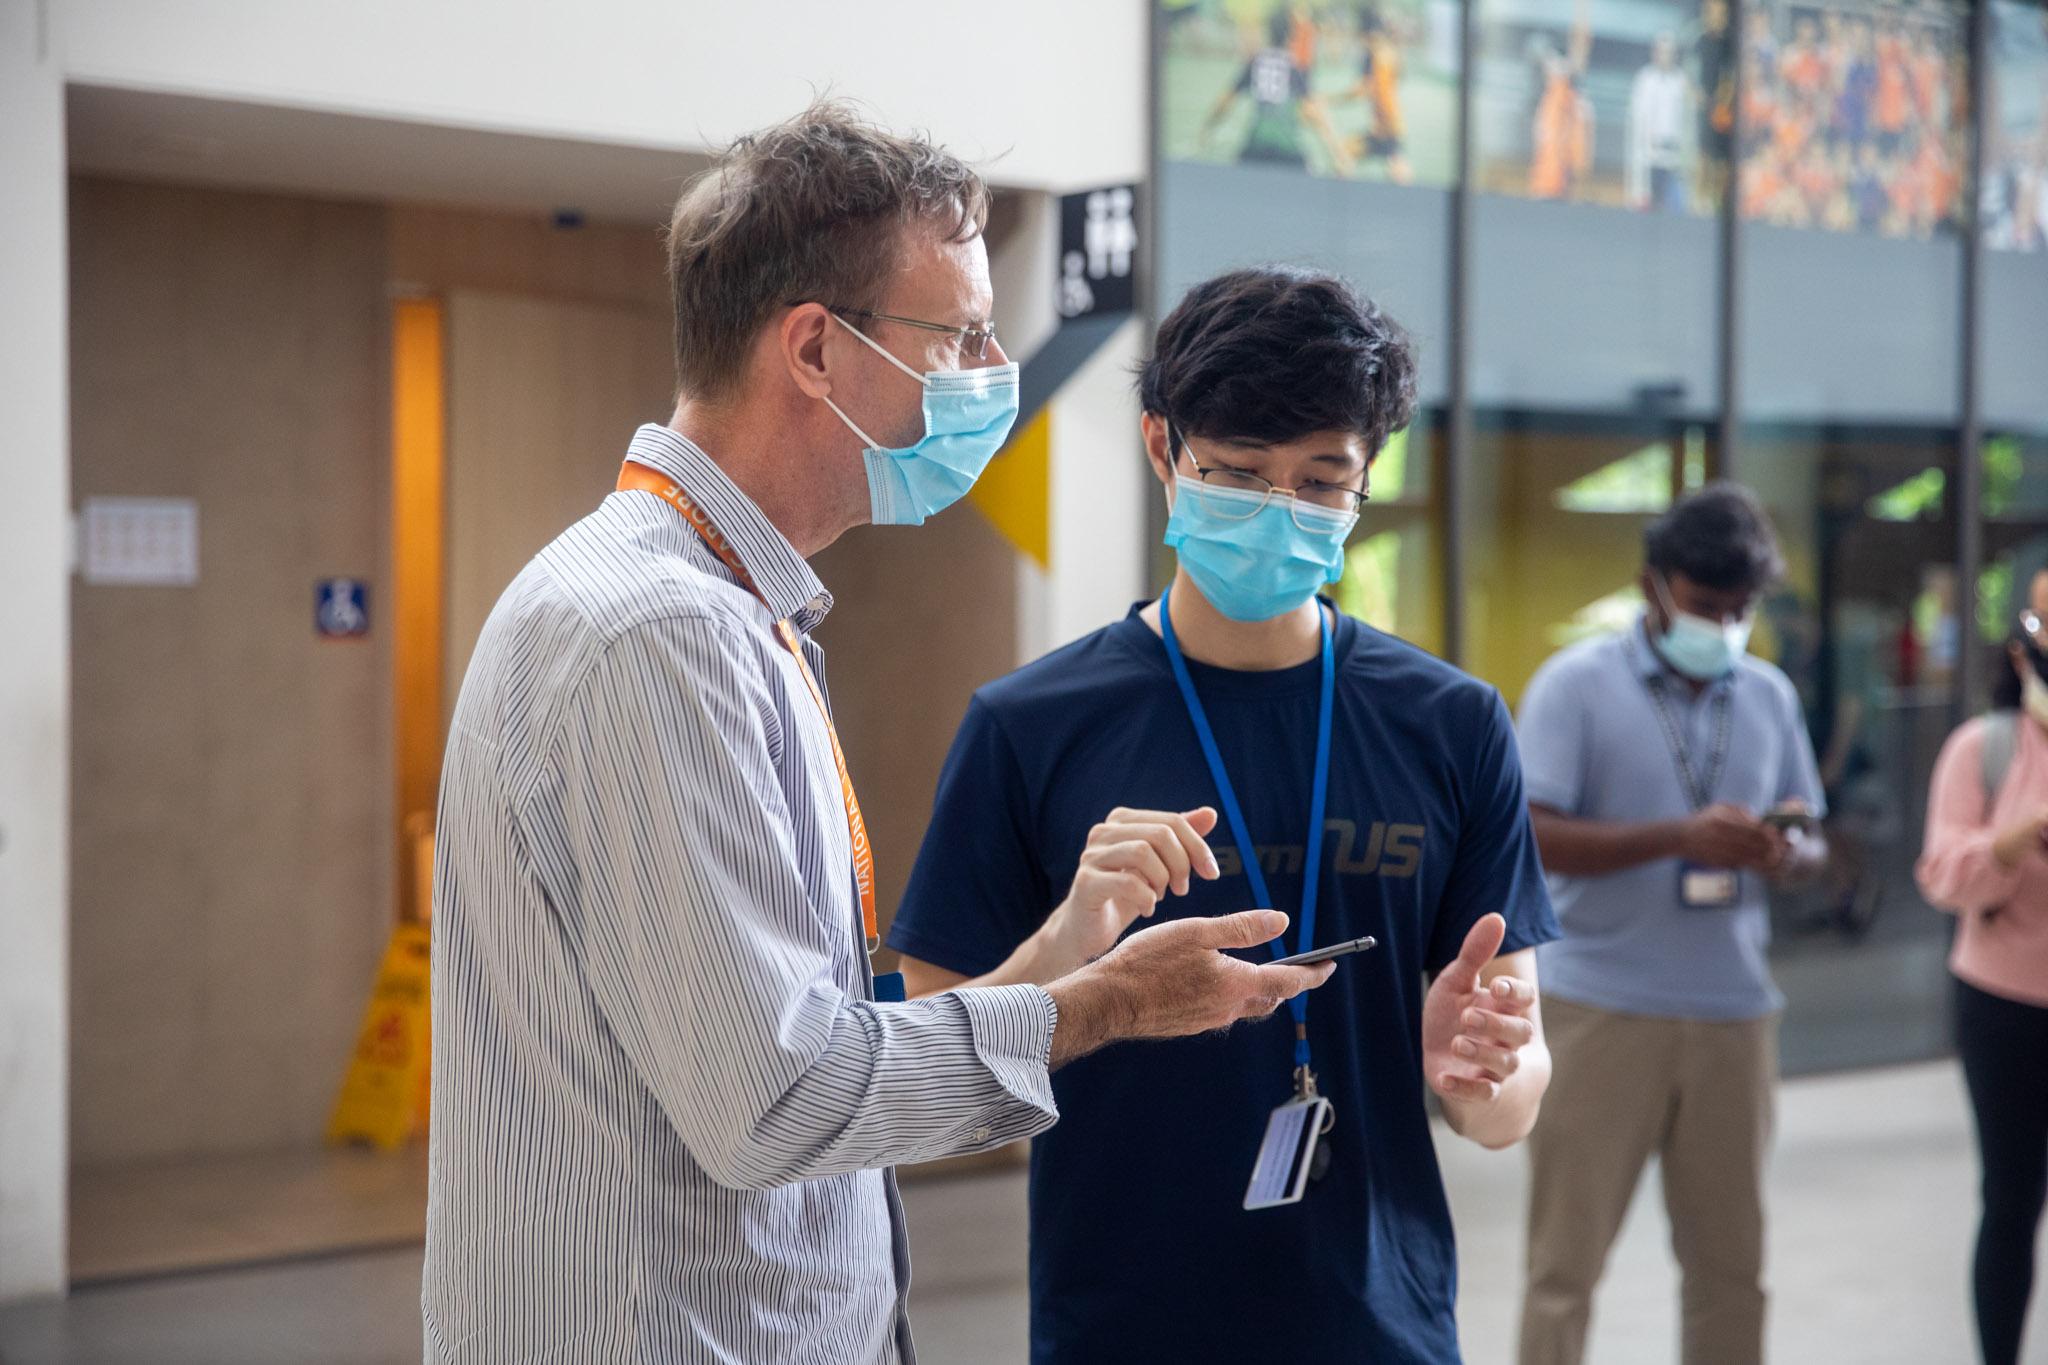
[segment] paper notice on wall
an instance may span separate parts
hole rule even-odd
[[[198,508],[194,499],[107,497],[86,499],[82,521],[82,573],[86,584],[117,586],[188,586],[198,583]]]

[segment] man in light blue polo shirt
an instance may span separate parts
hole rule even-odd
[[[1537,949],[1555,1078],[1530,1141],[1532,1180],[1520,1365],[1577,1365],[1583,1354],[1593,1291],[1649,1154],[1658,1153],[1681,1273],[1685,1365],[1740,1365],[1761,1360],[1764,1321],[1762,1175],[1773,1115],[1779,995],[1768,973],[1766,883],[1811,876],[1825,859],[1816,824],[1824,799],[1794,686],[1778,668],[1745,653],[1756,602],[1784,568],[1768,515],[1748,490],[1718,482],[1684,499],[1646,528],[1640,583],[1648,608],[1628,630],[1575,645],[1545,662],[1526,688],[1517,725],[1532,815],[1563,937]]]

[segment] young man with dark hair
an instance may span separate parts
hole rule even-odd
[[[1438,1093],[1454,1129],[1492,1148],[1526,1134],[1546,1083],[1532,946],[1555,932],[1527,815],[1510,719],[1495,690],[1334,610],[1316,592],[1338,574],[1372,459],[1414,406],[1414,364],[1405,333],[1343,281],[1285,269],[1239,271],[1195,287],[1164,322],[1140,382],[1144,446],[1171,510],[1165,538],[1180,566],[1166,595],[977,693],[946,765],[931,826],[891,934],[913,993],[1041,978],[1111,946],[1134,919],[1284,906],[1301,928],[1257,953],[1285,954],[1372,937],[1378,946],[1343,959],[1308,1011],[1156,1048],[1106,1050],[1055,1078],[1063,1124],[1034,1147],[1031,1192],[1032,1360],[1043,1363],[1319,1359],[1446,1363],[1458,1359],[1452,1229],[1424,1105],[1425,1085]],[[1291,1147],[1270,1136],[1306,1111],[1318,1116]],[[1313,1142],[1327,1099],[1332,1126]]]
[[[1658,1153],[1682,1281],[1685,1365],[1739,1365],[1760,1360],[1764,1317],[1762,1176],[1773,1112],[1779,996],[1768,973],[1766,884],[1817,872],[1826,852],[1815,823],[1824,799],[1796,691],[1780,669],[1745,653],[1756,604],[1784,568],[1769,517],[1749,490],[1718,482],[1684,499],[1648,526],[1639,581],[1647,610],[1628,630],[1572,646],[1543,664],[1525,690],[1518,727],[1534,823],[1564,934],[1539,952],[1555,1084],[1530,1141],[1532,1177],[1521,1365],[1569,1365],[1582,1359],[1593,1292],[1648,1155]]]

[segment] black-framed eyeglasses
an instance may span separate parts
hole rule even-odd
[[[1223,466],[1203,468],[1183,435],[1178,442],[1201,480],[1198,495],[1215,492],[1234,495],[1200,499],[1205,513],[1227,519],[1247,519],[1261,511],[1275,494],[1289,500],[1289,516],[1303,531],[1324,531],[1326,527],[1304,523],[1299,512],[1303,505],[1343,515],[1356,515],[1370,497],[1369,489],[1354,489],[1344,485],[1312,480],[1292,490],[1277,488],[1271,481],[1255,473]],[[1242,496],[1251,493],[1257,500]]]
[[[853,309],[835,305],[826,305],[831,311],[842,316],[894,323],[920,329],[950,334],[956,337],[962,354],[973,359],[984,358],[988,345],[997,339],[993,323],[986,327],[959,326],[878,313],[869,310]]]

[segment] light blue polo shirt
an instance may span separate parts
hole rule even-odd
[[[1650,822],[1685,818],[1692,810],[1648,682],[1660,672],[1666,676],[1665,695],[1703,781],[1709,766],[1718,696],[1729,697],[1728,756],[1710,800],[1735,802],[1757,813],[1794,798],[1823,809],[1822,787],[1795,690],[1783,671],[1746,654],[1732,673],[1693,696],[1690,687],[1655,655],[1641,620],[1629,630],[1573,645],[1544,662],[1522,696],[1517,731],[1529,800],[1577,817],[1602,821]],[[1663,859],[1600,877],[1550,876],[1549,887],[1563,937],[1537,947],[1542,993],[1609,1011],[1670,1018],[1741,1021],[1774,1012],[1784,1005],[1768,968],[1769,923],[1764,878],[1753,872],[1740,873],[1737,903],[1722,909],[1686,909],[1680,904],[1678,859]]]

